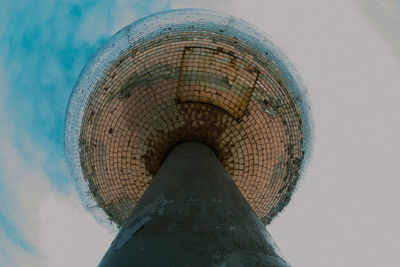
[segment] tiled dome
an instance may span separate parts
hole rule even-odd
[[[177,10],[154,15],[129,25],[110,39],[106,45],[94,56],[79,77],[67,112],[66,135],[66,149],[69,165],[80,188],[82,196],[98,218],[106,217],[119,226],[124,222],[160,167],[165,156],[172,147],[185,140],[200,140],[213,148],[223,165],[251,206],[264,223],[268,223],[288,202],[301,172],[310,142],[310,119],[302,85],[295,71],[275,46],[255,29],[241,20],[214,12],[202,10]]]

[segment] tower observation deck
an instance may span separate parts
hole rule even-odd
[[[286,266],[264,228],[288,203],[310,153],[311,133],[311,120],[305,89],[295,69],[266,35],[242,20],[213,11],[194,9],[184,9],[159,13],[134,22],[115,34],[90,60],[79,76],[71,97],[66,115],[65,146],[68,164],[87,209],[104,225],[120,227],[119,233],[101,262],[102,266],[181,266],[189,265],[200,266],[259,266]]]

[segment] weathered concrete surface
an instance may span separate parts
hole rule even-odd
[[[185,142],[180,144],[171,151],[157,174],[125,223],[102,260],[99,266],[290,266],[277,255],[276,248],[270,236],[265,227],[246,201],[213,152],[209,147],[199,142]]]

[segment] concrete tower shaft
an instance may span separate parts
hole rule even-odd
[[[175,147],[169,154],[148,188],[120,230],[101,262],[99,266],[223,266],[289,266],[277,253],[277,249],[265,227],[258,218],[225,170],[211,149],[202,143],[198,142],[184,142]]]

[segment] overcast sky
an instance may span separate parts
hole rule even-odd
[[[96,266],[113,239],[113,234],[106,231],[84,210],[66,168],[63,147],[64,114],[75,79],[92,54],[115,32],[137,19],[158,11],[187,7],[197,7],[214,9],[243,18],[266,32],[296,66],[309,90],[315,126],[315,134],[312,159],[290,204],[276,220],[267,227],[285,257],[294,267],[333,266],[399,266],[398,252],[400,248],[400,193],[400,163],[400,0],[339,0],[269,1],[265,0],[139,1],[132,0],[108,1],[24,1],[0,0],[0,266]]]

